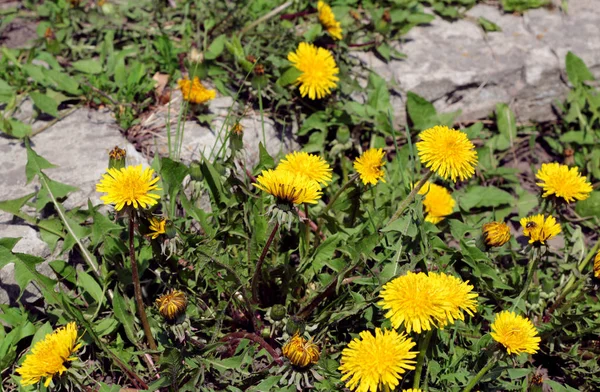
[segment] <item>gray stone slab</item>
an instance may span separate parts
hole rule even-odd
[[[188,163],[194,160],[200,160],[202,156],[209,157],[214,156],[220,151],[222,155],[228,153],[227,149],[220,150],[233,122],[228,117],[231,107],[236,105],[231,97],[218,97],[208,103],[207,114],[213,116],[209,126],[195,121],[185,121],[184,132],[181,155],[181,160]],[[259,113],[248,109],[240,121],[244,129],[243,134],[244,151],[242,152],[245,164],[251,167],[259,161],[259,143],[263,142],[268,152],[274,156],[299,148],[293,137],[295,130],[291,125],[285,128],[277,126],[266,113],[264,117],[264,140],[262,120]],[[177,121],[182,102],[182,94],[177,90],[172,93],[171,102],[156,109],[153,114],[141,121],[141,132],[151,132],[154,136],[144,142],[145,148],[154,150],[163,156],[168,156],[167,119],[170,119],[171,126],[172,144],[177,125]]]
[[[565,97],[568,89],[564,72],[566,54],[571,51],[583,59],[595,75],[600,76],[600,8],[597,0],[579,0],[568,2],[568,14],[562,13],[559,8],[530,10],[523,15],[505,14],[495,6],[480,4],[468,11],[466,19],[450,22],[437,17],[429,25],[413,28],[402,42],[397,43],[396,48],[407,55],[407,59],[384,62],[371,53],[357,52],[356,57],[395,85],[399,96],[395,96],[393,102],[399,122],[406,123],[404,101],[407,91],[413,91],[433,102],[437,109],[444,112],[462,110],[461,121],[471,121],[488,116],[498,102],[509,103],[520,121],[544,121],[556,119],[551,104]],[[485,17],[501,27],[501,32],[484,33],[476,19],[480,17]]]

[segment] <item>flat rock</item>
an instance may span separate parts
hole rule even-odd
[[[86,206],[88,199],[94,204],[100,204],[99,196],[94,187],[106,170],[108,163],[108,153],[115,145],[127,150],[128,164],[149,164],[123,136],[110,113],[84,109],[78,109],[62,120],[44,130],[32,138],[32,147],[39,154],[57,167],[44,171],[52,179],[77,187],[78,191],[71,193],[63,204],[67,209]],[[0,136],[0,171],[2,175],[0,190],[0,200],[15,199],[30,193],[39,188],[37,180],[26,183],[25,169],[27,154],[24,145],[18,140]],[[0,237],[22,237],[13,250],[47,259],[51,255],[48,246],[39,238],[39,232],[30,226],[12,223],[12,215],[0,211]],[[0,303],[14,303],[20,291],[14,280],[14,264],[9,264],[0,270]],[[39,290],[30,284],[21,298],[25,302],[33,302],[40,297]],[[55,276],[46,261],[38,266],[38,271],[50,277]],[[35,131],[46,125],[44,122],[35,122],[31,125]],[[26,104],[22,109],[21,118],[26,118],[29,108]],[[34,215],[33,209],[27,212]]]
[[[233,125],[238,119],[232,109],[236,106],[231,97],[218,97],[207,104],[206,111],[201,114],[210,119],[205,124],[189,120],[183,121],[183,140],[180,156],[181,160],[187,163],[206,157],[224,156],[228,154],[227,141],[222,149],[223,141],[227,139]],[[274,156],[299,148],[293,136],[295,130],[290,126],[285,128],[277,125],[268,115],[264,115],[264,129],[260,113],[248,109],[239,120],[243,128],[243,139],[244,149],[242,153],[246,165],[253,167],[259,160],[259,144],[263,143],[269,153]],[[171,145],[173,146],[177,131],[179,114],[182,106],[182,94],[177,90],[172,93],[171,101],[167,104],[157,107],[153,113],[142,120],[137,133],[152,134],[151,138],[145,138],[142,143],[144,150],[157,152],[162,156],[169,156],[168,132],[171,131]],[[170,127],[166,126],[169,119]]]
[[[78,109],[61,121],[49,127],[32,138],[32,148],[39,154],[57,167],[44,171],[52,179],[78,188],[79,190],[70,194],[64,204],[66,208],[85,206],[89,198],[94,204],[100,203],[99,196],[94,187],[108,166],[108,152],[117,145],[127,150],[128,164],[148,163],[123,136],[109,112],[102,112],[86,109]],[[2,177],[0,192],[0,200],[14,199],[25,195],[40,187],[36,179],[26,185],[25,168],[27,160],[26,150],[22,142],[0,135],[0,170]],[[0,223],[10,221],[11,215],[0,211]],[[39,124],[33,123],[33,130],[39,129]]]
[[[495,6],[479,4],[467,12],[467,18],[453,22],[449,22],[437,17],[430,24],[413,28],[403,41],[396,44],[396,49],[406,54],[407,59],[384,62],[371,53],[356,53],[360,60],[394,85],[397,93],[393,101],[398,122],[405,123],[404,101],[407,91],[412,91],[433,102],[436,108],[442,112],[462,110],[459,121],[473,121],[488,116],[498,102],[509,103],[520,121],[547,121],[557,119],[551,104],[564,98],[568,90],[565,72],[565,56],[570,51],[582,58],[593,73],[600,77],[600,10],[597,0],[579,0],[568,3],[568,14],[563,13],[559,8],[531,10],[522,15],[504,13]],[[485,33],[476,21],[480,17],[484,17],[501,27],[502,31]]]

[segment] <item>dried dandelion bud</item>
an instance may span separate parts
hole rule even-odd
[[[126,160],[126,151],[116,146],[109,152],[109,166],[108,164],[109,169],[114,168],[119,170],[126,166],[125,158]]]
[[[261,64],[257,64],[254,69],[254,71],[255,75],[260,76],[265,74],[265,69],[263,65]]]
[[[236,122],[233,127],[232,126],[231,132],[239,136],[241,136],[243,133],[243,126],[238,122]]]
[[[187,306],[187,297],[182,291],[173,289],[169,292],[159,297],[156,301],[156,305],[161,315],[168,320],[173,320],[185,313]]]
[[[191,62],[198,63],[202,63],[204,59],[204,57],[203,53],[199,51],[194,47],[193,47],[190,52],[188,56],[188,57]]]
[[[252,63],[256,63],[257,59],[255,56],[251,55],[247,55],[246,58],[246,60]]]

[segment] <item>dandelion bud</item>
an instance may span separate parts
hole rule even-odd
[[[254,70],[255,75],[260,76],[265,74],[265,69],[263,65],[261,64],[256,64]]]
[[[124,168],[126,165],[125,159],[126,157],[126,151],[122,149],[117,146],[115,146],[109,153],[109,166],[108,164],[109,169],[112,168],[119,169],[117,170]]]
[[[184,314],[187,307],[187,297],[182,291],[178,290],[173,290],[159,297],[156,301],[156,305],[161,315],[166,319],[171,321]]]
[[[290,335],[300,334],[304,333],[305,329],[305,324],[303,320],[299,318],[295,317],[291,316],[293,317],[288,318],[286,325],[286,332]]]
[[[298,334],[295,334],[282,348],[283,355],[295,366],[303,368],[308,366],[308,365],[317,363],[320,357],[319,348],[312,342],[312,338],[309,342]]]
[[[511,236],[509,227],[506,223],[500,222],[491,222],[483,225],[483,233],[486,245],[493,247],[499,247],[505,244],[509,241]]]
[[[230,131],[239,136],[243,134],[243,126],[238,122],[236,122]]]
[[[167,236],[167,237],[171,239],[175,237],[177,233],[176,229],[172,221],[168,220],[166,224],[165,232]]]
[[[271,308],[270,317],[275,321],[280,321],[285,317],[287,312],[285,306],[284,306],[280,304],[276,304]]]

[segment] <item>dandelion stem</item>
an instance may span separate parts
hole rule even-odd
[[[494,367],[497,361],[497,359],[494,355],[494,357],[490,359],[487,365],[478,372],[475,376],[467,385],[463,391],[464,392],[468,392],[472,390],[479,381],[488,371]]]
[[[156,350],[157,346],[152,334],[148,321],[143,301],[139,276],[137,262],[135,257],[134,240],[134,233],[135,219],[136,211],[130,208],[129,213],[129,243],[130,259],[132,275],[132,279],[134,286],[134,293],[139,317],[141,321],[148,344],[152,350]]]
[[[521,292],[514,302],[511,310],[514,310],[517,306],[520,300],[525,297],[527,293],[532,280],[537,259],[537,252],[535,248],[533,248],[531,254],[530,259],[528,263],[527,270],[527,275],[525,283]]]
[[[400,217],[403,212],[408,205],[413,201],[416,195],[430,178],[433,174],[433,171],[429,171],[417,184],[411,191],[408,196],[404,199],[394,214],[390,219],[386,225],[387,226]]]
[[[273,229],[269,237],[257,262],[255,271],[251,281],[252,297],[253,302],[257,304],[259,303],[258,286],[262,270],[262,265],[267,254],[271,244],[276,234],[279,227],[279,222],[275,222]]]
[[[349,186],[353,184],[355,180],[359,177],[359,173],[355,173],[355,174],[351,176],[349,180],[344,184],[342,186],[334,195],[323,210],[320,215],[326,215],[331,208],[335,202],[339,197]]]
[[[576,281],[577,277],[574,272],[570,277],[565,286],[561,291],[561,293],[547,313],[552,314],[565,299],[568,294],[574,289],[574,285]],[[589,262],[593,259],[600,246],[600,240],[590,250],[586,256],[579,264],[577,268],[579,273],[582,273],[585,268]]]
[[[310,234],[309,219],[310,221],[308,210],[308,206],[305,202],[304,207],[304,212],[306,216],[306,221],[304,222],[303,231],[304,229],[305,254],[307,254],[309,250],[310,240]]]
[[[429,345],[433,333],[433,329],[430,329],[420,341],[419,344],[419,354],[417,358],[417,362],[413,382],[413,389],[419,389],[420,381],[427,349]]]

